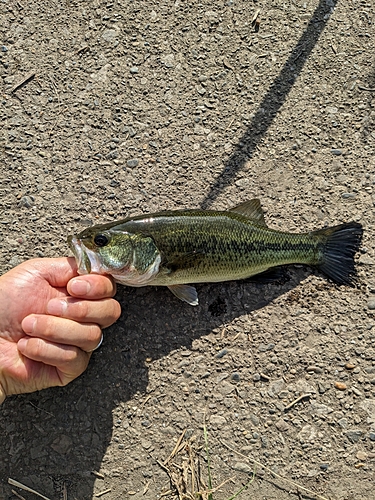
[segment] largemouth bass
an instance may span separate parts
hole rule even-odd
[[[303,234],[294,234],[275,230],[267,227],[259,200],[255,199],[225,211],[183,210],[177,211],[166,211],[148,215],[142,215],[88,228],[76,236],[69,236],[68,241],[77,261],[79,274],[97,273],[110,275],[120,284],[137,287],[149,285],[166,286],[180,299],[192,305],[198,305],[197,291],[190,283],[217,282],[248,278],[276,266],[288,264],[304,264],[315,266],[338,284],[351,284],[354,272],[354,256],[360,245],[362,234],[362,225],[352,222]]]

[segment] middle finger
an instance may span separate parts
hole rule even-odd
[[[54,316],[61,317],[84,323],[96,323],[103,328],[110,326],[119,318],[121,311],[119,303],[113,299],[87,300],[76,299],[71,297],[67,297],[63,298],[57,298],[51,299],[47,305],[47,312]]]

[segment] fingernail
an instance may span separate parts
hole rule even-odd
[[[70,291],[75,295],[80,296],[84,296],[90,292],[91,287],[90,283],[84,280],[80,279],[72,279],[70,283]]]
[[[67,308],[67,302],[64,300],[57,299],[53,299],[48,302],[47,307],[47,313],[55,316],[62,316],[65,312]]]
[[[34,329],[34,327],[36,323],[36,318],[32,316],[27,316],[22,322],[22,329],[23,329],[25,333],[32,333]]]
[[[26,338],[22,338],[18,341],[17,346],[20,350],[24,350],[26,348],[27,344],[27,340]]]

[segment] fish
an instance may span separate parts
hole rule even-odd
[[[97,273],[112,276],[117,283],[133,287],[152,286],[166,286],[175,296],[193,306],[199,305],[196,288],[191,284],[246,279],[278,266],[290,264],[302,264],[315,267],[337,284],[353,285],[355,270],[355,254],[359,249],[363,232],[361,224],[354,221],[305,233],[294,234],[273,229],[267,226],[259,199],[252,199],[224,211],[193,209],[160,212],[129,217],[125,219],[87,228],[78,234],[68,237],[68,243],[76,259],[79,274]]]

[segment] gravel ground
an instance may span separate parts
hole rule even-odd
[[[369,500],[373,498],[375,453],[375,283],[374,274],[375,134],[374,9],[370,1],[328,0],[253,2],[242,0],[217,1],[45,0],[0,1],[1,136],[0,194],[2,239],[0,269],[4,271],[31,257],[68,255],[66,236],[94,223],[115,220],[126,215],[165,209],[205,207],[223,210],[255,196],[261,199],[269,226],[299,232],[351,220],[360,221],[366,231],[358,257],[358,285],[339,288],[304,266],[289,267],[281,281],[267,284],[245,282],[199,285],[200,306],[195,308],[180,302],[166,289],[119,287],[118,298],[123,308],[122,318],[110,329],[85,374],[69,386],[8,399],[0,409],[0,499],[16,499],[7,480],[10,476],[51,499],[190,499],[191,486],[183,485],[192,468],[208,484],[203,422],[207,430],[211,469],[214,500],[226,500],[251,479],[255,460],[264,465],[256,468],[256,477],[239,498],[275,500],[313,498]],[[276,473],[316,493],[309,493],[281,479]],[[36,498],[34,494],[15,489],[27,500]],[[251,22],[259,8],[259,24]]]

